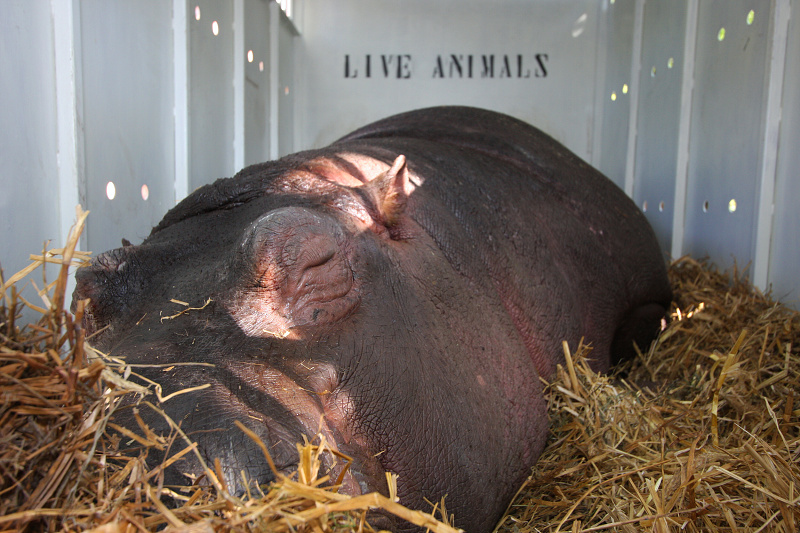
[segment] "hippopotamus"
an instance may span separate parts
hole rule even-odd
[[[399,503],[424,511],[443,497],[458,526],[473,532],[490,532],[544,448],[549,433],[543,385],[563,362],[563,340],[575,347],[582,338],[593,347],[588,364],[599,372],[634,353],[634,343],[644,350],[657,333],[671,298],[663,253],[645,217],[616,185],[548,135],[511,116],[469,107],[437,107],[398,114],[363,127],[326,147],[247,167],[234,176],[197,189],[168,212],[142,243],[104,252],[78,271],[73,304],[86,299],[82,325],[94,348],[129,365],[132,380],[160,391],[163,411],[197,447],[198,455],[213,467],[217,458],[223,483],[231,493],[244,493],[250,484],[270,482],[276,476],[255,440],[234,424],[238,420],[266,445],[278,472],[289,472],[298,462],[296,442],[324,440],[331,449],[353,459],[346,470],[335,457],[326,465],[343,494],[388,493],[386,471],[396,474]],[[119,425],[141,432],[140,419],[156,432],[174,432],[161,414],[141,406],[118,409]],[[167,469],[165,483],[185,485],[204,474],[197,455],[189,453]],[[401,531],[407,526],[378,515],[386,527]],[[162,460],[153,449],[149,461]]]

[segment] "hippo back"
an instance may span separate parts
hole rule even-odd
[[[480,109],[454,106],[425,109],[396,115],[361,128],[332,144],[332,150],[354,150],[388,160],[394,153],[405,153],[413,173],[424,177],[424,183],[410,198],[411,216],[431,234],[454,267],[483,290],[498,294],[529,350],[541,376],[549,378],[562,358],[561,341],[566,340],[573,346],[583,337],[593,345],[593,368],[606,371],[612,363],[633,355],[632,340],[645,349],[672,299],[663,256],[651,227],[642,213],[615,184],[545,133],[510,116]]]

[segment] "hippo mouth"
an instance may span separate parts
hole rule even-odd
[[[266,365],[235,364],[226,368],[230,374],[224,387],[219,381],[210,388],[212,398],[225,398],[225,410],[239,427],[230,428],[230,445],[223,448],[215,446],[204,452],[210,464],[214,464],[214,453],[218,454],[226,486],[237,493],[243,493],[247,489],[242,471],[250,471],[250,476],[261,482],[280,476],[294,477],[304,475],[299,452],[299,445],[310,443],[318,446],[320,463],[319,476],[328,475],[331,484],[339,485],[338,492],[355,497],[373,491],[386,492],[380,482],[384,472],[375,457],[366,453],[360,442],[344,429],[343,425],[352,406],[346,394],[330,385],[332,370],[325,365],[317,365],[316,379],[308,379],[311,388],[303,387],[282,372]],[[247,390],[260,391],[259,405],[254,405],[251,395],[242,392]],[[236,394],[230,394],[233,383],[238,390]]]
[[[300,455],[300,446],[306,443],[316,445],[318,458],[317,477],[329,476],[329,485],[338,485],[338,493],[355,496],[374,491],[387,492],[381,484],[383,471],[377,461],[343,426],[351,412],[351,403],[345,393],[336,389],[332,382],[337,377],[330,365],[303,363],[314,375],[294,379],[261,361],[252,359],[247,362],[240,361],[204,366],[170,366],[163,368],[137,368],[135,373],[151,383],[160,383],[164,400],[154,410],[143,404],[137,406],[133,395],[114,414],[113,425],[131,429],[134,433],[174,435],[176,426],[182,428],[188,440],[196,445],[196,453],[183,451],[185,444],[180,437],[166,449],[160,446],[148,448],[148,463],[152,469],[160,463],[173,465],[164,470],[164,484],[176,489],[217,479],[232,495],[258,494],[259,488],[283,476],[302,480],[310,470]],[[129,440],[123,436],[121,452],[137,455],[141,450],[141,440]]]

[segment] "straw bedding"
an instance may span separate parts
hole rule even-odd
[[[755,290],[739,274],[723,275],[687,257],[672,263],[670,273],[676,298],[667,327],[648,351],[610,376],[595,376],[582,361],[590,346],[564,346],[567,364],[547,386],[552,432],[549,445],[498,527],[501,532],[657,531],[796,532],[800,527],[800,377],[800,315]],[[142,457],[118,455],[119,436],[109,418],[121,396],[135,389],[124,363],[94,353],[79,327],[81,308],[74,315],[64,310],[68,268],[88,259],[74,248],[86,214],[79,210],[79,220],[65,248],[32,256],[31,268],[0,282],[0,530],[127,532],[161,530],[192,532],[221,531],[372,531],[367,510],[376,508],[437,532],[452,532],[445,501],[432,504],[429,513],[408,510],[390,497],[373,494],[350,498],[336,493],[336,484],[321,467],[321,455],[331,453],[322,440],[298,444],[299,470],[254,494],[230,495],[218,474],[219,464],[207,464],[207,474],[190,487],[165,487],[161,481],[164,464],[149,470]],[[177,427],[171,435],[154,435],[144,426],[124,434],[146,447],[168,447],[172,458],[195,451]],[[53,283],[42,278],[41,302],[25,302],[15,288],[45,262],[57,263],[59,272]],[[18,315],[24,305],[42,314],[37,324],[20,325]]]
[[[504,531],[674,531],[749,532],[768,531],[794,533],[800,529],[800,403],[795,400],[800,387],[800,315],[757,292],[739,275],[724,276],[687,257],[673,263],[669,271],[676,297],[669,325],[647,352],[609,377],[594,375],[579,359],[587,347],[580,347],[548,391],[553,434],[551,442],[499,530]]]

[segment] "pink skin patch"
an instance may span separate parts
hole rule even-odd
[[[382,175],[390,169],[391,165],[364,155],[346,152],[336,154],[337,161],[332,158],[319,158],[305,163],[305,168],[329,181],[350,187],[358,187]],[[409,172],[409,179],[405,188],[405,194],[409,196],[423,183],[423,179],[415,174]]]

